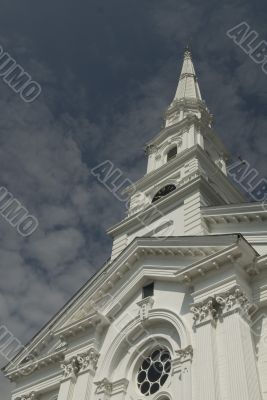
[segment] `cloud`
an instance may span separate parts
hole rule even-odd
[[[266,39],[267,35],[265,22],[248,1],[239,6],[240,2],[205,2],[165,0],[145,1],[140,5],[133,1],[116,0],[106,3],[92,0],[78,7],[74,0],[59,1],[51,13],[50,4],[18,3],[16,9],[8,2],[0,16],[2,35],[1,42],[16,59],[43,86],[42,94],[34,104],[27,105],[5,85],[0,82],[0,157],[1,161],[0,184],[6,186],[13,194],[39,220],[39,228],[30,238],[23,238],[4,220],[0,218],[0,320],[23,342],[29,340],[110,255],[111,243],[104,230],[125,216],[125,205],[117,200],[91,176],[90,169],[108,158],[123,172],[125,177],[135,180],[145,174],[146,160],[143,149],[146,142],[159,132],[162,117],[175,92],[184,45],[190,42],[203,96],[215,117],[215,128],[228,147],[237,155],[241,155],[264,175],[266,165],[266,119],[265,115],[266,75],[226,35],[226,30],[245,19]],[[10,389],[7,381],[0,378],[1,400],[8,398]]]

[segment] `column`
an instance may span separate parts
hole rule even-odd
[[[73,357],[72,359],[68,360],[61,364],[61,368],[63,369],[63,379],[62,379],[57,400],[73,400],[73,396],[74,388],[76,381],[76,375],[79,369],[79,366],[77,361],[77,357]]]
[[[216,321],[215,319],[217,312],[213,298],[209,297],[204,301],[200,303],[196,303],[190,308],[194,315],[195,347],[195,367],[194,371],[196,375],[196,384],[197,386],[196,391],[198,400],[220,400],[220,395],[218,375],[217,354],[215,338]]]
[[[216,300],[220,305],[222,322],[224,330],[224,340],[222,344],[226,358],[227,366],[228,396],[229,400],[261,400],[260,387],[252,338],[250,328],[250,311],[252,308],[247,298],[238,286],[236,286],[228,292],[216,296]]]
[[[93,384],[93,380],[95,373],[99,356],[98,352],[94,349],[90,349],[90,350],[84,353],[77,355],[77,361],[79,369],[73,395],[73,400],[88,400],[92,397],[93,389],[94,391]]]

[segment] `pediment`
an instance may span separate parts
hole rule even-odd
[[[108,325],[116,309],[118,302],[123,303],[129,301],[134,285],[141,284],[146,278],[174,281],[181,285],[186,285],[204,272],[208,273],[209,269],[215,269],[230,258],[243,257],[247,260],[255,258],[255,252],[243,238],[238,235],[210,235],[212,236],[155,238],[137,238],[113,261],[105,264],[74,297],[50,322],[32,341],[27,347],[28,351],[24,350],[4,369],[7,373],[16,369],[24,368],[25,360],[28,354],[36,354],[35,359],[42,360],[44,365],[55,360],[59,360],[64,352],[66,344],[64,338],[89,329],[101,329]]]
[[[73,306],[57,325],[57,331],[69,327],[75,328],[75,324],[79,322],[88,326],[95,326],[99,324],[105,324],[106,320],[110,311],[109,303],[112,303],[116,295],[116,291],[121,292],[123,282],[129,283],[133,270],[145,268],[146,272],[161,276],[165,274],[165,278],[170,279],[183,270],[225,249],[233,241],[226,238],[221,242],[217,237],[207,241],[204,237],[188,237],[183,240],[180,238],[141,238],[134,241],[117,259],[112,262],[95,283]],[[160,264],[164,258],[164,265],[160,266]],[[94,292],[91,291],[92,287],[94,287]],[[140,274],[140,278],[145,274]],[[159,264],[156,260],[160,260]],[[112,291],[112,295],[108,293]]]

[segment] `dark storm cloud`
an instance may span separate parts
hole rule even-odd
[[[40,1],[0,0],[0,43],[33,78],[42,85],[42,94],[33,104],[27,105],[0,80],[0,133],[1,185],[5,185],[39,220],[39,229],[27,240],[20,237],[4,220],[0,220],[0,308],[1,320],[22,342],[29,339],[110,254],[110,242],[105,235],[105,229],[124,216],[125,208],[90,176],[90,168],[108,158],[131,179],[138,179],[145,171],[144,144],[159,131],[163,113],[174,95],[182,59],[183,47],[190,42],[202,94],[215,118],[215,127],[227,146],[236,154],[246,159],[264,175],[266,164],[266,75],[226,34],[227,30],[244,20],[266,40],[266,4],[262,1],[222,1],[130,0],[66,0]],[[0,400],[6,399],[9,392],[9,385],[1,379]]]

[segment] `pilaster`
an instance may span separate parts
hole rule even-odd
[[[203,302],[192,305],[191,310],[194,315],[196,339],[198,382],[198,392],[199,396],[198,400],[203,400],[222,399],[222,393],[227,396],[227,400],[260,400],[261,396],[253,345],[250,329],[250,315],[254,308],[250,303],[247,297],[238,286],[235,286],[227,292],[215,294],[209,297]],[[224,354],[225,365],[223,370],[218,360],[217,353]],[[218,390],[223,383],[223,392]],[[219,335],[216,328],[219,323]],[[208,375],[205,370],[209,371]]]
[[[216,312],[213,299],[210,297],[203,302],[194,305],[190,308],[193,314],[195,337],[195,348],[196,366],[197,377],[196,381],[197,387],[198,400],[220,400],[219,382],[218,377],[216,339],[215,334],[216,324],[214,320],[214,316]]]
[[[229,400],[260,400],[261,398],[256,362],[253,345],[250,326],[250,314],[253,307],[246,296],[239,287],[234,287],[231,291],[215,297],[216,301],[221,305],[221,318],[223,319],[224,335],[225,339],[223,345],[227,362],[228,378],[228,396]]]
[[[99,356],[99,354],[93,349],[92,349],[84,353],[77,355],[77,361],[79,368],[79,372],[78,372],[76,384],[74,389],[73,400],[88,400],[92,396],[93,388],[93,380],[95,373]]]
[[[76,376],[78,372],[79,368],[78,364],[77,359],[78,358],[74,357],[69,360],[66,360],[63,364],[62,362],[61,367],[63,370],[63,379],[62,379],[57,400],[72,400],[73,398],[74,387],[76,382]]]

